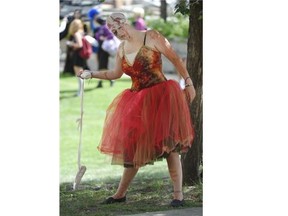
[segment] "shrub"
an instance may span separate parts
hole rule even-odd
[[[187,39],[188,35],[189,24],[189,20],[187,16],[177,15],[169,17],[168,17],[166,22],[161,18],[147,18],[146,21],[148,28],[154,29],[158,31],[162,34],[168,39],[173,39],[177,38],[182,39]]]

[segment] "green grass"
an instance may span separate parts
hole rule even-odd
[[[115,192],[119,178],[107,180],[103,182],[94,181],[88,182],[82,182],[81,187],[76,191],[71,191],[71,184],[61,184],[60,191],[60,215],[65,216],[100,215],[110,216],[135,214],[139,213],[159,211],[172,210],[173,208],[168,205],[172,198],[172,191],[170,179],[167,177],[161,177],[157,176],[152,178],[145,178],[143,174],[138,175],[131,184],[127,196],[127,201],[124,203],[109,205],[100,204],[103,200]],[[201,196],[202,190],[201,184],[193,187],[184,187],[184,194],[186,203],[184,207],[180,208],[188,208],[202,206]]]
[[[105,116],[105,110],[112,101],[115,96],[125,89],[130,87],[131,83],[130,79],[125,77],[115,81],[114,87],[110,87],[109,81],[103,81],[104,87],[96,90],[97,80],[95,79],[85,81],[84,101],[83,106],[84,112],[83,116],[82,139],[81,164],[86,166],[87,169],[81,181],[80,189],[76,191],[72,191],[72,185],[78,170],[78,166],[77,162],[78,156],[79,132],[77,125],[76,120],[80,118],[80,97],[74,97],[78,87],[77,78],[67,75],[60,75],[60,163],[60,212],[61,216],[104,215],[123,215],[171,209],[168,205],[172,198],[172,185],[165,160],[156,162],[154,165],[148,165],[140,169],[137,175],[129,188],[126,204],[102,205],[100,204],[103,200],[115,192],[123,170],[123,167],[110,164],[110,158],[100,153],[97,149],[98,144],[101,137],[103,123]],[[202,206],[202,185],[200,184],[192,187],[184,186],[184,195],[186,202],[185,207]]]
[[[124,89],[130,87],[131,83],[129,79],[125,78],[115,82],[115,86],[111,88],[108,81],[104,81],[104,88],[96,89],[97,81],[96,79],[85,81],[83,109],[84,113],[83,115],[82,138],[81,164],[87,166],[87,170],[83,178],[84,181],[90,181],[100,177],[103,178],[110,176],[119,176],[121,173],[121,167],[111,166],[108,158],[98,152],[97,147],[101,136],[103,123],[105,116],[105,111],[108,106],[116,95]],[[74,97],[78,87],[77,78],[69,76],[61,76],[60,79],[60,182],[73,182],[78,168],[77,161],[78,157],[79,133],[77,119],[80,119],[80,97]]]

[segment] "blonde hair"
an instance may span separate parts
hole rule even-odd
[[[133,12],[136,17],[140,17],[143,18],[145,13],[144,9],[139,7],[135,7],[133,10]]]
[[[83,24],[81,20],[79,19],[74,19],[71,23],[69,27],[69,35],[73,35],[79,30],[84,31]]]

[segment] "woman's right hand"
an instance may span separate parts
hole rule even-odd
[[[196,93],[195,89],[193,85],[188,85],[190,86],[185,87],[184,92],[186,93],[186,97],[189,104],[191,104],[195,97],[196,97]]]
[[[82,79],[91,79],[92,77],[92,72],[88,70],[81,70],[77,73],[77,77],[78,77]]]

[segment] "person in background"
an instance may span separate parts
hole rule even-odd
[[[139,7],[135,7],[133,10],[134,18],[134,20],[132,24],[135,28],[135,29],[140,30],[147,30],[147,28],[144,18],[145,13],[144,9]]]
[[[100,17],[100,9],[96,8],[98,7],[94,7],[92,8],[88,11],[88,15],[90,26],[90,30],[92,33],[92,35],[95,35],[96,32],[98,27],[99,27],[99,25],[95,25],[96,19],[99,15]]]
[[[98,79],[111,80],[120,78],[124,73],[131,77],[132,85],[130,89],[126,89],[119,94],[111,103],[106,112],[106,116],[102,133],[102,137],[98,146],[99,152],[112,156],[112,164],[124,166],[124,170],[116,192],[111,196],[104,200],[103,204],[108,204],[125,202],[128,188],[133,179],[137,173],[139,168],[148,164],[152,164],[161,158],[166,158],[169,172],[173,186],[173,198],[169,205],[175,207],[184,206],[184,199],[182,189],[182,168],[179,153],[187,152],[192,145],[195,135],[194,129],[191,118],[189,107],[196,95],[192,80],[182,60],[177,54],[167,39],[156,30],[139,31],[129,24],[124,14],[117,12],[110,15],[107,19],[108,28],[122,41],[118,49],[115,61],[115,68],[111,70],[100,70],[96,71],[82,70],[76,75],[83,79],[97,78]],[[167,80],[162,70],[162,54],[175,66],[178,73],[184,78],[186,89],[182,90],[178,82],[174,80]]]
[[[83,47],[82,39],[85,35],[83,24],[81,20],[79,19],[74,19],[71,23],[69,27],[69,35],[71,36],[71,40],[67,42],[67,47],[68,45],[71,50],[72,62],[72,64],[75,76],[76,75],[81,71],[84,69],[89,69],[87,66],[87,60],[81,57],[79,53],[80,53],[80,49]],[[76,95],[80,97],[81,86],[81,82],[80,78],[76,78],[78,79],[78,90]]]
[[[68,17],[66,16],[62,18],[61,17],[59,29],[59,35],[61,41],[64,37],[64,32],[67,26],[68,21]]]
[[[69,28],[69,27],[71,23],[74,19],[81,19],[82,16],[81,11],[80,9],[75,9],[72,15],[70,15],[70,14],[64,17],[61,23],[59,39],[61,40],[67,37],[68,36]],[[82,21],[83,23],[84,32],[87,34],[88,33],[88,29],[86,24]],[[66,23],[66,25],[64,28],[64,24]]]
[[[93,38],[95,38],[95,35],[96,33],[99,28],[99,24],[96,23],[96,20],[99,15],[100,17],[100,9],[96,8],[98,7],[94,7],[92,8],[88,11],[88,15],[90,26],[90,30]],[[96,62],[98,62],[98,58],[97,54],[99,50],[99,44],[97,43],[96,45],[92,45],[92,48],[93,52],[96,56]]]
[[[71,24],[74,19],[80,19],[83,25],[84,33],[86,34],[88,33],[88,29],[86,24],[81,20],[82,15],[80,9],[75,9],[73,15],[69,15],[63,18],[64,19],[66,20],[66,24],[65,28],[63,28],[63,24],[61,25],[63,30],[61,31],[60,32],[60,40],[67,38],[68,41],[72,40],[74,36],[70,35],[69,34],[69,28]],[[72,61],[73,54],[73,50],[71,47],[67,46],[66,49],[66,56],[65,63],[63,71],[63,73],[68,73],[72,75],[75,75],[73,66]]]
[[[97,55],[98,59],[98,70],[107,70],[109,65],[109,53],[102,49],[102,47],[101,47],[104,41],[104,40],[108,40],[113,39],[113,34],[108,28],[106,24],[106,20],[105,19],[101,17],[97,17],[96,20],[96,21],[100,26],[96,32],[95,35],[95,39],[98,41],[99,47]],[[103,87],[102,80],[99,80],[97,85],[96,88],[101,88]],[[110,80],[110,86],[112,87],[114,83],[114,80]]]

